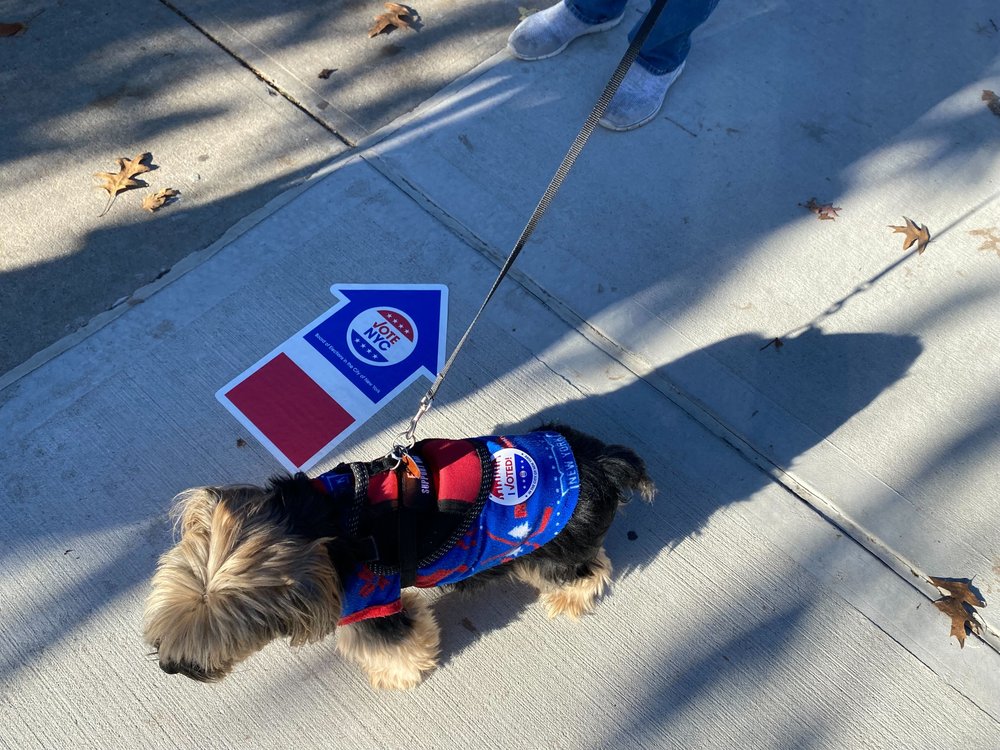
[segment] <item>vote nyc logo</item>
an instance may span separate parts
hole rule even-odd
[[[346,339],[351,352],[365,363],[376,366],[390,366],[402,362],[415,350],[417,342],[417,328],[412,319],[399,309],[388,307],[372,307],[355,316],[348,327]]]

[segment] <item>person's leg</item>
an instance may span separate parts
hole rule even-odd
[[[627,74],[600,123],[604,127],[614,130],[632,130],[653,119],[661,108],[667,92],[682,70],[690,49],[690,37],[692,32],[706,20],[717,5],[718,0],[669,0],[646,40],[635,63]],[[629,40],[633,40],[641,21],[630,31]]]
[[[685,60],[690,50],[690,39],[692,32],[708,19],[719,0],[669,0],[642,47],[636,61],[654,75],[663,75],[677,69]],[[642,22],[641,18],[629,33],[629,42],[633,40]]]
[[[529,16],[515,28],[508,40],[508,50],[513,56],[523,60],[539,60],[555,56],[565,49],[568,44],[581,36],[606,30],[616,26],[622,19],[626,0],[562,0],[554,6]]]
[[[563,4],[579,19],[588,24],[601,24],[613,19],[618,19],[623,15],[627,0],[563,0]]]

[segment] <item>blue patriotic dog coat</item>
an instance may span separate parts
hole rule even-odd
[[[401,612],[401,589],[410,585],[424,588],[458,582],[489,568],[513,561],[545,544],[561,532],[575,510],[581,482],[571,448],[563,436],[554,432],[536,432],[514,437],[485,437],[460,440],[424,440],[409,451],[420,472],[419,478],[386,469],[380,462],[344,464],[312,481],[317,488],[344,501],[339,509],[341,532],[357,552],[341,571],[343,590],[341,625]]]

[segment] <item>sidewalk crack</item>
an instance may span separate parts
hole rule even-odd
[[[354,149],[357,144],[335,129],[330,124],[314,114],[291,94],[225,45],[169,0],[157,0],[163,5],[224,52],[242,67],[250,72],[271,90],[320,126],[347,147]]]

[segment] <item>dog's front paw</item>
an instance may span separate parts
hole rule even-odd
[[[338,648],[344,655],[360,664],[368,676],[372,687],[379,689],[410,689],[420,684],[426,675],[436,667],[440,646],[440,630],[426,600],[416,592],[406,591],[402,595],[403,612],[390,616],[393,620],[386,626],[377,622],[365,621],[343,627],[338,630]]]
[[[433,669],[433,664],[429,665],[427,669],[422,670],[413,665],[396,663],[382,668],[368,670],[368,676],[371,686],[376,689],[407,690],[417,687],[423,680],[425,674]]]

